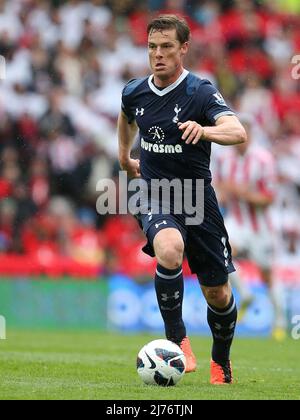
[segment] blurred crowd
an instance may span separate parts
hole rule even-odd
[[[96,211],[97,190],[96,186],[98,179],[114,177],[118,171],[116,126],[122,88],[129,79],[149,75],[146,28],[147,22],[158,13],[175,13],[186,17],[192,29],[191,49],[186,61],[186,68],[216,84],[234,110],[253,115],[256,123],[255,140],[271,150],[276,157],[279,183],[278,192],[273,211],[275,224],[282,241],[282,258],[300,261],[300,170],[300,84],[291,58],[300,53],[300,2],[296,0],[185,0],[152,0],[146,1],[120,0],[71,0],[67,1],[25,0],[0,0],[0,54],[6,58],[6,78],[0,81],[0,254],[16,253],[30,255],[60,255],[113,268],[126,263],[120,261],[122,255],[135,260],[138,254],[143,267],[144,260],[139,250],[143,239],[133,219],[100,217]]]

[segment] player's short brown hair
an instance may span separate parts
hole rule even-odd
[[[154,31],[160,31],[174,29],[176,30],[177,36],[178,41],[182,44],[190,40],[190,29],[185,19],[179,17],[175,15],[161,15],[156,18],[152,20],[149,24],[147,28],[147,35]]]

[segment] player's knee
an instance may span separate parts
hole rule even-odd
[[[171,270],[179,268],[182,264],[183,260],[183,256],[184,248],[180,243],[165,243],[163,247],[160,248],[158,253],[157,254],[157,260],[159,264],[166,268]]]
[[[180,232],[174,229],[170,229],[168,230],[164,230],[158,233],[154,240],[154,248],[158,263],[164,267],[171,270],[179,268],[182,264],[183,260],[184,248],[184,243]]]
[[[204,294],[208,304],[220,309],[225,308],[229,304],[231,297],[231,291],[228,287],[220,286],[219,287],[205,288],[204,290]]]

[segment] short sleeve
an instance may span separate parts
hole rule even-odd
[[[131,124],[135,119],[135,117],[131,109],[129,104],[128,97],[124,97],[122,93],[122,101],[121,108],[123,112],[126,116],[129,124]]]
[[[229,116],[236,115],[229,107],[220,92],[208,81],[202,86],[201,93],[201,97],[200,99],[202,103],[202,108],[201,106],[202,113],[205,117],[210,123],[215,124],[219,117],[230,115]]]
[[[132,89],[130,89],[130,85],[131,85],[133,81],[131,79],[124,88],[122,92],[122,99],[121,108],[123,112],[126,116],[128,120],[129,125],[130,124],[135,120],[135,116],[132,110],[131,101],[131,97],[130,93],[132,93]]]

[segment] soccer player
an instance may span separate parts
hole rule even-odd
[[[159,307],[165,324],[166,337],[180,346],[187,357],[187,372],[195,371],[197,366],[182,317],[182,307],[184,288],[182,269],[183,257],[186,252],[191,271],[197,275],[204,295],[208,304],[208,321],[213,337],[211,368],[211,383],[216,384],[232,383],[232,371],[230,359],[230,350],[234,334],[237,316],[237,309],[227,275],[234,271],[228,237],[211,182],[210,162],[211,144],[231,145],[246,142],[245,130],[233,112],[229,109],[221,95],[207,80],[202,80],[183,68],[183,60],[188,51],[190,35],[190,30],[185,20],[173,15],[164,15],[153,20],[148,27],[148,47],[150,64],[153,74],[149,77],[131,81],[125,86],[122,96],[122,109],[118,123],[119,147],[119,159],[121,167],[131,177],[140,177],[150,184],[153,179],[204,180],[204,221],[195,226],[190,226],[185,223],[185,214],[179,215],[174,212],[168,215],[161,211],[153,213],[149,202],[149,215],[140,215],[140,222],[149,242],[143,250],[157,259],[157,268],[155,278],[155,285]],[[141,144],[141,153],[140,160],[131,159],[131,150],[138,130]]]
[[[215,186],[222,196],[218,196],[226,206],[228,215],[225,219],[225,225],[230,235],[234,258],[246,255],[260,267],[262,279],[268,287],[275,314],[272,334],[275,339],[280,340],[285,339],[287,323],[285,313],[284,294],[280,282],[273,277],[272,268],[274,260],[274,252],[275,234],[269,210],[274,201],[276,190],[276,165],[273,155],[266,149],[256,144],[252,139],[253,123],[254,123],[250,115],[240,115],[240,120],[246,129],[248,141],[222,153],[216,160],[216,179]],[[231,282],[237,289],[241,295],[240,319],[253,299],[253,296],[237,272],[233,272],[230,277]]]

